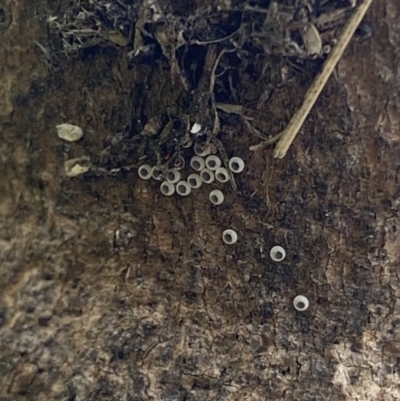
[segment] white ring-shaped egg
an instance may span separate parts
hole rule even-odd
[[[173,164],[174,168],[177,170],[182,170],[185,166],[185,159],[181,156],[177,156],[174,161]]]
[[[187,178],[187,181],[191,188],[195,189],[199,188],[202,184],[202,181],[200,175],[193,173],[194,174],[190,174]]]
[[[189,140],[182,145],[183,148],[190,148],[193,144],[193,140],[191,139]]]
[[[211,155],[206,158],[205,163],[207,168],[213,171],[217,170],[220,166],[221,168],[221,160],[218,156],[212,155]]]
[[[200,175],[201,179],[204,183],[209,184],[213,182],[214,182],[215,177],[214,176],[214,172],[206,168],[204,168],[200,173]]]
[[[229,161],[229,167],[232,172],[237,173],[241,173],[244,169],[244,161],[239,157],[232,157]]]
[[[224,231],[222,235],[222,239],[224,242],[225,243],[229,245],[236,243],[238,238],[237,234],[234,230],[230,229],[228,229]]]
[[[174,194],[175,190],[175,187],[173,183],[166,181],[165,181],[161,183],[160,188],[162,194],[166,196],[170,196]]]
[[[205,159],[199,156],[193,156],[190,162],[190,166],[196,171],[200,171],[204,169],[205,167]]]
[[[299,311],[304,311],[309,308],[309,303],[308,299],[304,296],[303,295],[299,295],[294,298],[293,303],[294,308]]]
[[[286,255],[286,253],[285,249],[280,246],[274,246],[270,251],[270,255],[271,259],[277,262],[279,262],[285,259]]]
[[[163,170],[159,165],[158,167],[157,165],[153,167],[151,171],[152,177],[153,178],[156,180],[161,181],[163,178]]]
[[[142,165],[141,165],[138,170],[138,174],[141,179],[147,180],[151,178],[152,176],[152,168],[150,165],[146,164]]]
[[[210,154],[211,152],[211,151],[210,147],[204,144],[205,145],[201,145],[198,143],[197,142],[194,146],[194,151],[197,156],[204,157]]]
[[[166,171],[165,176],[166,180],[171,183],[174,184],[176,184],[181,178],[181,173],[175,168],[174,168]]]
[[[212,190],[209,195],[209,201],[215,205],[220,205],[224,200],[224,195],[222,192],[222,191],[215,189],[217,190]]]
[[[215,176],[216,180],[222,183],[223,183],[227,182],[230,179],[229,174],[229,173],[226,168],[220,167],[215,172]]]
[[[184,196],[188,196],[191,192],[191,188],[187,181],[181,181],[176,184],[176,191],[179,195]]]

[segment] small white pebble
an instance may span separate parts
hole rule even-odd
[[[237,234],[234,230],[230,229],[228,229],[224,231],[222,235],[223,242],[230,245],[236,243],[238,238]]]
[[[73,142],[77,141],[82,138],[83,134],[83,130],[78,126],[67,123],[65,123],[56,126],[57,132],[58,137],[65,140],[69,142]]]
[[[280,246],[274,246],[270,251],[270,255],[271,259],[277,262],[279,262],[285,259],[286,255],[286,251]]]
[[[293,303],[294,308],[299,311],[304,311],[309,308],[309,303],[308,299],[304,296],[303,295],[299,295],[294,298]]]

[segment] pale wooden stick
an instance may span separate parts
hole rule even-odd
[[[337,43],[333,48],[324,65],[322,70],[316,77],[305,95],[305,99],[301,107],[293,116],[285,130],[281,133],[281,137],[275,148],[274,155],[275,158],[282,158],[286,156],[287,151],[297,134],[313,106],[337,64],[358,26],[364,17],[373,0],[365,0],[356,10],[346,25]],[[260,148],[258,144],[250,148],[250,150],[256,150]]]
[[[306,93],[304,102],[300,109],[295,114],[282,134],[281,138],[277,144],[274,153],[274,158],[282,158],[286,156],[287,151],[297,134],[329,78],[360,23],[364,17],[373,0],[364,0],[351,17],[344,29],[336,45],[332,50],[325,63],[321,72],[317,76]]]

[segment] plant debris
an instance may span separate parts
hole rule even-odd
[[[91,165],[90,160],[88,157],[84,156],[85,157],[71,159],[65,161],[64,166],[66,176],[72,178],[72,177],[76,177],[85,173],[89,171]]]
[[[354,9],[355,1],[325,1],[321,2],[290,0],[280,2],[272,1],[227,1],[214,5],[207,3],[182,7],[177,3],[155,0],[145,0],[133,3],[121,0],[80,1],[63,14],[48,18],[49,26],[60,42],[54,49],[61,49],[65,55],[76,54],[90,47],[113,47],[124,53],[128,67],[137,71],[155,63],[170,70],[170,82],[160,83],[163,88],[169,87],[171,91],[162,110],[155,110],[148,120],[136,125],[134,134],[141,134],[144,154],[159,165],[173,163],[170,158],[180,156],[182,148],[189,146],[194,142],[196,146],[211,146],[217,139],[220,152],[224,155],[227,139],[240,122],[244,131],[263,139],[265,145],[279,140],[276,124],[266,122],[264,114],[268,103],[273,99],[275,90],[291,84],[298,72],[311,63],[318,67],[335,45],[342,29]],[[281,75],[274,75],[271,66],[279,63]],[[189,131],[196,123],[202,129],[192,135]]]
[[[67,123],[65,123],[56,126],[57,132],[58,137],[65,140],[69,142],[73,142],[77,141],[81,139],[83,135],[83,130],[78,126]]]
[[[353,35],[372,2],[372,0],[365,0],[363,4],[356,10],[347,24],[337,44],[328,58],[321,72],[319,73],[307,92],[303,105],[291,120],[287,128],[283,132],[275,150],[274,155],[277,158],[283,158],[298,132],[330,76]],[[259,148],[257,145],[254,150]]]

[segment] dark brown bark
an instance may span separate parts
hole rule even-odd
[[[220,139],[228,155],[238,154],[245,160],[246,170],[236,178],[237,192],[225,184],[226,201],[222,207],[211,207],[205,187],[186,198],[160,196],[157,182],[138,180],[136,170],[140,158],[157,141],[142,139],[139,119],[157,117],[166,111],[179,115],[186,88],[179,89],[168,63],[162,58],[151,66],[135,66],[128,70],[126,49],[103,46],[67,58],[44,52],[36,43],[48,48],[46,17],[66,9],[68,4],[0,0],[6,18],[0,28],[0,126],[1,138],[0,225],[0,400],[127,400],[399,400],[400,350],[399,218],[400,116],[400,33],[400,6],[397,0],[375,0],[366,20],[372,26],[372,37],[354,39],[285,159],[272,160],[272,149],[251,153],[247,148],[259,140],[237,124],[226,125]],[[306,61],[304,71],[294,70],[292,83],[278,87],[272,79],[291,63],[284,60],[269,66],[270,82],[256,82],[244,74],[237,92],[250,103],[270,87],[272,95],[265,104],[258,105],[264,119],[256,127],[271,134],[279,132],[295,111],[321,63]],[[84,175],[69,179],[64,172],[64,160],[89,156],[94,167]],[[57,138],[55,125],[69,121],[84,128],[84,138],[74,144]],[[269,259],[269,249],[279,243],[288,252],[285,261],[276,264]],[[221,240],[222,230],[231,227],[239,233],[238,243],[228,248]],[[299,293],[309,298],[310,308],[301,314],[293,309],[292,300]]]

